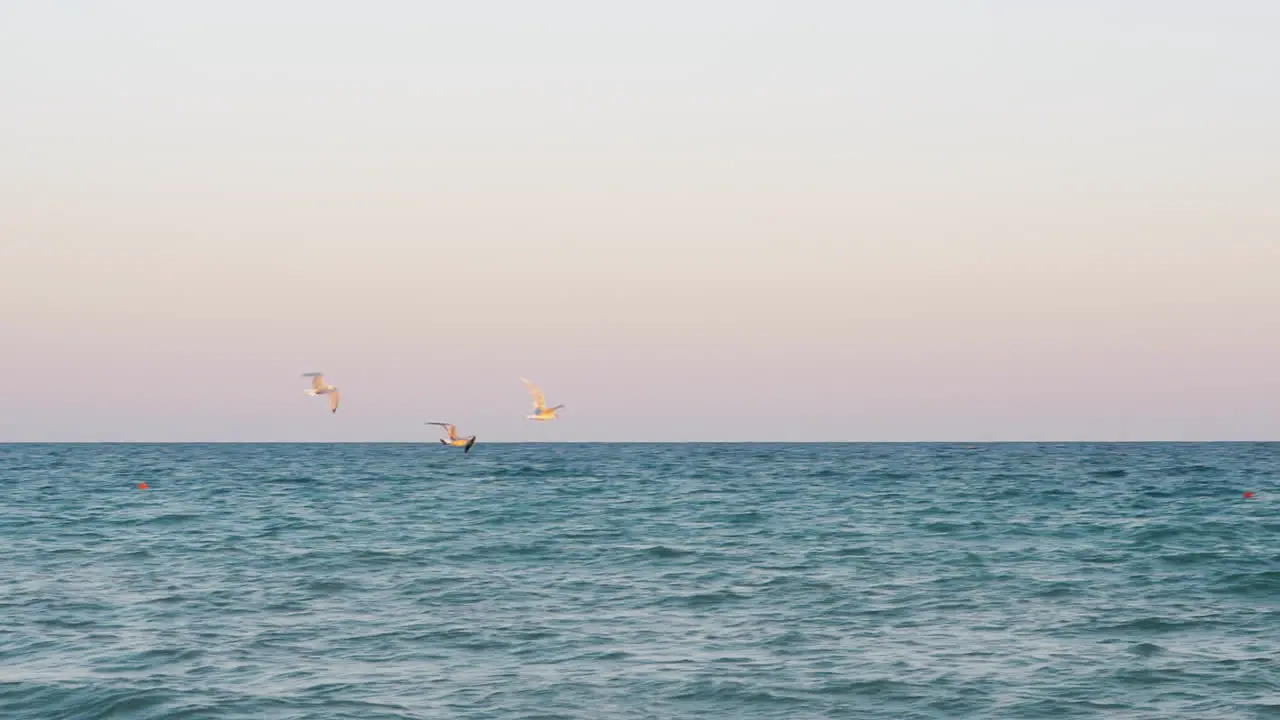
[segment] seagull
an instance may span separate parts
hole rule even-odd
[[[556,411],[566,406],[562,405],[558,405],[547,409],[545,403],[545,397],[538,387],[525,378],[521,378],[522,382],[526,385],[527,389],[533,394],[534,398],[533,402],[534,414],[526,416],[526,419],[542,421],[552,420],[557,417]]]
[[[466,454],[476,442],[476,436],[459,437],[456,432],[456,426],[452,424],[439,422],[428,422],[425,424],[436,425],[443,427],[447,430],[448,440],[440,439],[441,444],[456,447],[463,447]]]
[[[302,374],[302,377],[312,377],[312,388],[302,391],[309,396],[329,395],[329,406],[332,413],[336,413],[339,405],[339,394],[338,390],[335,386],[327,384],[324,379],[323,373],[316,372]]]

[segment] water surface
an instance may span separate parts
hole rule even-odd
[[[19,718],[361,718],[778,718],[1280,718],[1280,444],[950,445],[477,445],[469,455],[426,442],[416,445],[0,445],[0,716]]]

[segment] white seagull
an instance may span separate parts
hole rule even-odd
[[[340,396],[338,390],[335,386],[326,383],[323,374],[318,372],[312,373],[303,373],[302,377],[312,377],[312,387],[303,391],[303,393],[310,396],[329,395],[329,406],[332,413],[336,413],[339,405]]]
[[[533,396],[533,402],[534,414],[526,416],[526,419],[541,421],[555,420],[557,416],[556,411],[566,406],[558,405],[550,408],[546,407],[544,395],[537,386],[525,378],[521,379]]]
[[[441,422],[427,422],[426,424],[441,426],[447,430],[448,440],[440,439],[441,444],[449,446],[464,448],[464,454],[468,452],[477,440],[475,435],[463,437],[458,436],[455,425]]]

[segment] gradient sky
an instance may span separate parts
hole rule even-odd
[[[453,421],[482,440],[1160,440],[1280,439],[1280,2],[1162,0],[817,2],[102,2],[8,0],[0,14],[0,441],[424,440],[436,435],[423,420]],[[558,423],[528,423],[523,374],[567,407]],[[321,370],[344,391],[344,408],[332,417],[298,374]]]

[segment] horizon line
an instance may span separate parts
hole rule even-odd
[[[1186,440],[1148,439],[1144,440],[800,440],[606,440],[577,441],[567,440],[545,440],[531,441],[495,440],[476,444],[497,445],[988,445],[1011,444],[1034,445],[1065,444],[1093,445],[1110,444],[1279,444],[1280,439],[1252,439]],[[62,440],[58,441],[38,440],[0,440],[0,446],[7,445],[429,445],[437,444],[426,440],[345,440],[341,441],[231,440]]]

